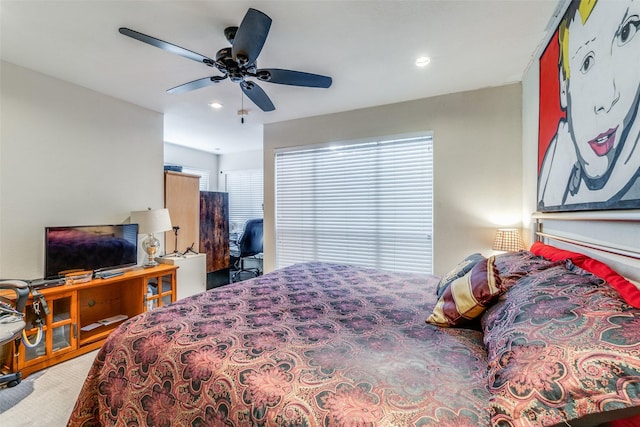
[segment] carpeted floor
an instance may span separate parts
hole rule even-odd
[[[0,389],[0,426],[7,427],[65,427],[83,383],[98,350],[92,352],[35,373],[31,374],[15,387]]]

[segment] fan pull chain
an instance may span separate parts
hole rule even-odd
[[[245,92],[241,91],[241,124],[244,124],[244,107],[243,103],[244,97],[244,93]]]

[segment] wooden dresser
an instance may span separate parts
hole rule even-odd
[[[38,290],[44,296],[48,309],[48,313],[40,306],[40,316],[43,322],[41,342],[30,349],[21,343],[16,357],[4,362],[11,366],[13,371],[21,370],[24,376],[99,348],[114,329],[127,319],[154,308],[168,304],[176,300],[176,266],[162,264],[156,267],[150,268],[136,267],[122,275],[104,279],[95,279],[85,283],[57,286]],[[29,341],[35,343],[38,330],[32,297],[30,296],[25,310],[26,332]]]
[[[199,176],[170,171],[165,171],[165,206],[169,211],[172,225],[180,227],[178,231],[177,248],[179,252],[184,253],[193,243],[195,252],[199,252],[200,230],[200,219]],[[174,230],[165,233],[165,254],[173,253],[176,248],[176,240]]]

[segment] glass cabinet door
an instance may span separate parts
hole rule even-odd
[[[30,302],[25,308],[26,315],[25,317],[26,325],[25,330],[28,341],[23,343],[25,347],[24,351],[25,357],[25,361],[29,361],[47,355],[46,348],[47,329],[46,318],[43,307],[39,307],[40,315],[39,321],[32,304]]]
[[[163,275],[146,278],[146,295],[144,301],[144,311],[148,311],[161,306],[167,305],[174,301],[175,301],[175,274],[166,274]]]
[[[74,293],[66,293],[46,298],[49,313],[47,314],[44,306],[40,305],[40,316],[37,316],[32,301],[25,307],[26,331],[28,342],[24,344],[24,361],[28,363],[39,358],[72,350],[76,347],[77,332],[75,322],[76,298]],[[39,324],[38,317],[41,319]]]

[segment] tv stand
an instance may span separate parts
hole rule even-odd
[[[37,290],[44,296],[50,313],[40,312],[43,323],[41,343],[30,349],[21,342],[17,356],[8,362],[13,371],[21,370],[24,376],[99,348],[111,332],[127,319],[154,308],[168,304],[176,300],[176,266],[162,264],[156,267],[150,268],[136,267],[118,276],[94,279],[85,283],[44,288]],[[30,342],[35,342],[38,330],[31,296],[25,309],[27,327],[26,332]]]

